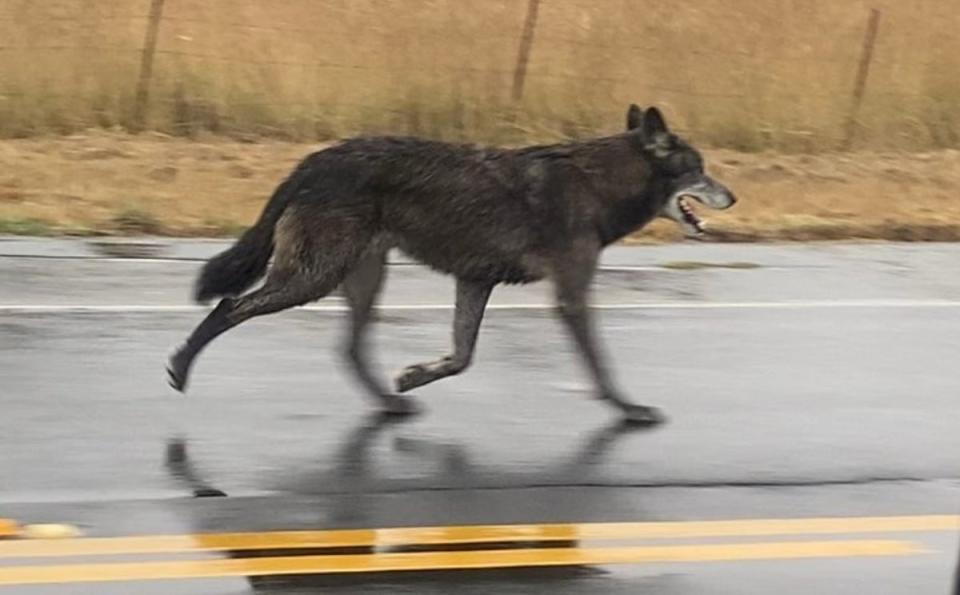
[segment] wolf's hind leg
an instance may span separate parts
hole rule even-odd
[[[191,366],[195,358],[213,339],[250,318],[280,311],[316,300],[326,295],[338,286],[369,243],[371,234],[363,229],[353,229],[341,222],[337,233],[326,234],[321,240],[310,233],[300,215],[295,210],[286,212],[277,225],[275,260],[262,287],[238,298],[226,298],[202,321],[170,359],[167,369],[170,384],[180,392],[185,390]]]
[[[349,336],[344,347],[344,355],[353,372],[365,390],[379,401],[385,413],[397,415],[414,414],[418,409],[416,402],[406,397],[392,393],[387,384],[383,381],[371,370],[370,363],[369,335],[368,330],[376,300],[380,292],[385,274],[385,264],[386,250],[375,246],[363,256],[347,276],[342,285],[342,289],[351,309],[351,326]]]
[[[452,354],[435,361],[408,366],[396,378],[397,391],[405,392],[445,377],[459,374],[471,364],[479,329],[489,297],[493,288],[493,284],[475,282],[459,279],[457,283],[457,293],[453,335],[454,349]]]
[[[185,390],[191,366],[195,358],[213,339],[250,318],[280,311],[312,301],[325,295],[335,287],[336,283],[326,279],[314,279],[301,276],[292,276],[271,272],[263,287],[241,297],[223,299],[218,305],[200,324],[171,358],[167,370],[171,386],[181,392]]]

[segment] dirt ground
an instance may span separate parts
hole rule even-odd
[[[188,140],[153,134],[134,136],[103,131],[71,136],[0,141],[0,233],[32,234],[221,236],[235,234],[254,220],[271,191],[305,153],[320,146],[271,141],[243,142],[218,138]],[[867,153],[804,155],[753,154],[719,150],[705,152],[709,170],[735,191],[741,200],[735,208],[722,213],[699,210],[707,219],[714,239],[729,241],[878,239],[960,241],[960,150],[912,154]],[[670,241],[680,239],[675,225],[661,220],[629,240],[644,242]]]

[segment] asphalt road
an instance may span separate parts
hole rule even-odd
[[[0,540],[0,593],[190,594],[297,593],[652,593],[660,594],[949,593],[957,559],[960,504],[960,420],[954,361],[960,342],[960,247],[951,245],[783,246],[692,245],[612,249],[594,289],[604,339],[622,385],[638,401],[663,407],[671,421],[652,431],[622,431],[612,412],[590,398],[585,376],[550,309],[547,286],[498,290],[481,332],[476,365],[465,374],[415,391],[426,414],[402,424],[375,419],[340,363],[336,348],[347,323],[336,296],[304,309],[254,320],[218,339],[199,360],[186,398],[164,385],[164,358],[204,314],[186,300],[196,267],[218,244],[181,242],[157,260],[98,259],[83,243],[12,241],[0,242],[0,516],[21,523],[68,523],[79,526],[86,538],[60,541]],[[443,354],[449,342],[451,282],[397,258],[376,327],[377,356],[384,373]]]

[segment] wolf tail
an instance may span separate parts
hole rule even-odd
[[[204,303],[216,297],[238,295],[255,283],[264,275],[273,252],[274,229],[279,219],[298,191],[306,182],[310,172],[308,164],[305,160],[274,192],[255,224],[244,232],[234,245],[225,251],[213,257],[205,264],[196,281],[194,295],[196,302]]]

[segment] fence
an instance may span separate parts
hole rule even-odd
[[[320,139],[362,132],[389,132],[494,142],[555,139],[617,130],[628,102],[661,105],[681,129],[701,143],[740,149],[816,150],[854,148],[917,150],[960,146],[960,13],[941,0],[863,2],[855,0],[695,0],[681,4],[645,0],[375,0],[118,0],[108,3],[95,0],[0,0],[0,136],[20,136],[98,126],[156,130],[174,134],[214,133]]]

